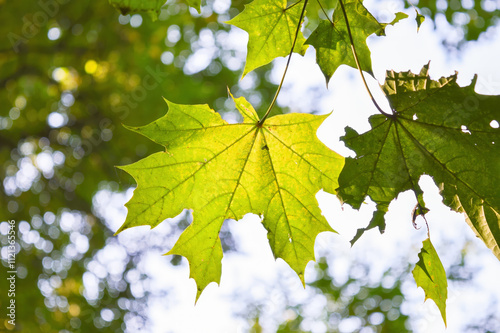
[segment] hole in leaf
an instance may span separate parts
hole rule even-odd
[[[491,127],[496,129],[500,127],[499,122],[496,120],[492,120],[490,123],[490,125]]]

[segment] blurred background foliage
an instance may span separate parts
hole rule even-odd
[[[13,1],[0,0],[1,26],[0,69],[0,176],[2,183],[0,194],[0,232],[3,258],[7,257],[8,220],[15,220],[18,232],[17,257],[16,330],[27,332],[113,332],[148,330],[148,299],[152,290],[147,272],[137,264],[149,253],[165,252],[165,244],[172,244],[189,222],[190,216],[186,213],[171,221],[171,227],[161,237],[129,240],[113,236],[114,229],[107,220],[105,203],[113,194],[122,193],[134,185],[133,180],[113,166],[128,164],[161,149],[151,141],[126,131],[122,125],[143,125],[163,115],[167,111],[162,96],[176,103],[192,104],[207,103],[229,121],[239,121],[227,92],[228,87],[236,97],[244,95],[261,113],[274,93],[276,84],[269,79],[272,64],[259,69],[239,81],[246,55],[233,42],[241,40],[241,33],[223,23],[243,10],[243,1],[207,0],[199,14],[182,2],[168,0],[154,23],[148,15],[134,14],[122,15],[106,1],[79,0]],[[317,280],[310,285],[327,299],[319,317],[333,333],[342,318],[356,318],[378,332],[403,332],[407,315],[400,314],[401,285],[396,282],[388,287],[370,284],[357,277],[336,284],[328,272],[326,261],[322,260],[317,266]],[[450,23],[463,29],[465,40],[472,40],[496,22],[499,2],[485,1],[443,1],[423,0],[418,5],[426,15],[437,19],[442,13]],[[290,317],[278,326],[281,333],[299,331],[306,316],[305,304],[290,304],[286,310]],[[256,305],[243,314],[252,324],[255,332],[259,331],[259,313]],[[221,233],[225,251],[236,251],[230,232],[225,228]],[[307,24],[310,31],[322,14],[319,6],[313,2],[309,11],[314,14]],[[11,330],[5,317],[0,317],[0,330]],[[1,278],[0,291],[8,290],[7,280]],[[180,262],[180,257],[168,257],[173,266]],[[6,298],[2,294],[0,308],[6,308]],[[133,245],[148,243],[146,248]]]
[[[463,46],[465,42],[477,40],[482,33],[487,31],[488,28],[494,26],[498,23],[500,12],[500,2],[493,0],[418,0],[414,1],[404,0],[406,9],[414,6],[418,7],[421,14],[431,18],[434,22],[437,29],[447,24],[454,28],[456,35],[452,38],[443,40],[444,43],[451,47]]]
[[[350,267],[347,279],[343,280],[335,279],[325,257],[320,257],[315,265],[315,278],[308,285],[312,288],[313,292],[307,300],[296,304],[288,300],[283,322],[279,326],[276,332],[283,333],[323,331],[332,333],[345,331],[343,327],[351,326],[357,328],[351,332],[412,332],[407,315],[402,313],[401,308],[404,299],[401,289],[401,284],[409,270],[396,274],[390,270],[385,272],[382,279],[375,283],[371,283],[368,278],[370,268],[360,263],[355,263]],[[249,313],[254,314],[250,332],[255,333],[263,332],[259,322],[263,307],[255,306]]]

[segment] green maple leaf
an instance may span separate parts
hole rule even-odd
[[[412,189],[418,197],[419,214],[425,213],[425,205],[418,182],[421,175],[430,175],[438,185],[445,204],[457,212],[465,213],[467,223],[500,260],[500,129],[490,124],[493,120],[500,120],[500,96],[484,96],[474,92],[475,79],[471,86],[461,87],[456,84],[456,75],[434,81],[428,77],[428,65],[422,69],[421,74],[388,72],[383,88],[396,113],[393,117],[378,115],[370,117],[371,130],[361,135],[348,127],[342,140],[357,153],[357,158],[349,158],[339,178],[339,198],[358,208],[367,195],[377,203],[377,210],[368,228],[379,227],[382,232],[385,227],[384,215],[390,202],[400,193]],[[364,231],[360,230],[355,239]]]
[[[167,254],[178,254],[187,258],[190,264],[191,277],[195,279],[198,288],[197,299],[205,287],[211,282],[220,282],[222,249],[218,233],[225,219],[241,219],[247,212],[263,216],[263,225],[267,229],[269,242],[275,257],[284,259],[299,276],[302,281],[306,264],[314,258],[314,242],[318,233],[333,230],[321,214],[315,195],[321,188],[332,194],[338,185],[337,179],[345,159],[325,146],[316,138],[316,130],[326,117],[307,114],[290,114],[270,117],[262,126],[254,109],[244,98],[237,98],[235,104],[244,117],[243,123],[229,125],[216,113],[206,105],[183,106],[168,102],[169,112],[163,117],[146,126],[131,129],[164,146],[167,150],[149,156],[133,164],[121,168],[133,176],[138,185],[131,200],[127,204],[128,214],[125,222],[119,231],[135,226],[144,225],[155,226],[167,218],[175,217],[185,209],[193,209],[193,222],[181,235],[175,245]]]
[[[256,68],[268,64],[275,58],[287,56],[292,48],[299,21],[301,15],[302,7],[296,3],[287,7],[287,0],[256,0],[245,6],[245,10],[231,20],[227,22],[248,32],[249,36],[247,56],[246,64],[244,69],[243,76]],[[300,31],[293,51],[304,56],[306,48],[304,44],[305,39]]]
[[[313,46],[316,51],[316,60],[328,83],[333,74],[340,65],[345,64],[357,69],[357,66],[352,51],[349,35],[343,12],[340,3],[338,3],[332,16],[331,20],[322,20],[309,37],[305,43]],[[378,35],[385,35],[385,29],[387,25],[392,25],[409,16],[403,13],[397,13],[395,19],[389,24],[383,23],[379,23],[368,11],[360,0],[345,0],[344,4],[357,55],[362,69],[372,75],[372,69],[370,56],[370,52],[366,43],[367,37],[374,33]]]
[[[155,20],[160,12],[161,8],[165,2],[165,0],[109,0],[109,3],[121,12],[122,15],[126,15],[130,13],[142,12],[146,12],[150,14],[154,20]]]
[[[423,243],[422,249],[418,255],[419,259],[412,273],[416,282],[417,286],[422,288],[425,293],[425,300],[430,298],[435,302],[439,309],[446,326],[446,311],[447,289],[447,277],[443,266],[436,251],[428,237]]]

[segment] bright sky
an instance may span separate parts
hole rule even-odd
[[[297,301],[305,299],[309,291],[303,289],[298,278],[282,260],[274,261],[264,229],[255,215],[248,215],[241,221],[228,223],[237,243],[238,252],[224,255],[221,286],[210,284],[194,307],[195,283],[189,279],[188,266],[183,258],[183,265],[173,268],[162,255],[174,244],[166,244],[162,252],[152,253],[139,263],[151,276],[155,288],[170,291],[165,299],[153,297],[150,301],[151,317],[155,325],[154,332],[243,332],[248,330],[248,322],[234,317],[233,313],[246,310],[247,303],[258,301],[266,304],[261,323],[272,333],[277,321],[283,320],[283,306],[285,297]],[[411,222],[411,212],[416,202],[411,193],[404,193],[390,206],[386,233],[381,235],[375,230],[368,232],[351,248],[349,242],[358,227],[367,226],[374,208],[372,203],[365,204],[358,213],[348,206],[342,207],[335,196],[320,192],[317,196],[322,211],[331,225],[340,234],[322,234],[317,238],[316,255],[327,255],[335,278],[344,279],[351,260],[372,263],[371,279],[378,280],[385,269],[401,265],[406,259],[415,264],[421,243],[426,237],[425,227],[415,231]],[[410,18],[388,28],[386,37],[372,37],[367,41],[372,53],[373,70],[377,79],[382,84],[386,68],[398,71],[411,70],[416,73],[430,60],[430,75],[436,79],[459,71],[459,84],[468,85],[474,74],[479,73],[477,91],[487,94],[500,94],[500,28],[492,29],[488,34],[491,39],[467,44],[460,57],[447,54],[429,21],[425,21],[417,35],[414,14],[410,9]],[[487,248],[477,240],[461,216],[442,205],[437,189],[430,177],[422,177],[421,182],[430,211],[427,216],[433,243],[446,269],[456,261],[466,241],[471,254],[469,259],[477,270],[473,281],[467,286],[449,283],[447,308],[448,332],[463,331],[462,325],[484,314],[493,300],[500,301],[498,282],[500,264]],[[318,136],[326,145],[345,156],[354,156],[338,139],[344,134],[344,126],[351,126],[359,132],[369,130],[367,117],[375,112],[356,70],[342,66],[333,77],[328,91],[321,73],[314,60],[314,51],[311,47],[304,58],[294,55],[284,89],[278,101],[282,105],[292,105],[299,110],[308,110],[309,96],[316,96],[322,114],[334,111],[318,131]],[[410,280],[402,285],[405,295],[404,312],[412,314],[414,332],[446,332],[437,308],[431,301],[424,302],[424,292]],[[122,205],[132,196],[130,191],[125,195],[101,195],[97,209],[106,216],[112,230],[117,230],[125,218],[126,210]],[[161,233],[170,228],[165,222],[150,232],[147,227],[129,229],[118,236],[122,243],[133,240],[138,235]],[[387,8],[380,8],[371,0],[364,3],[371,11],[387,21],[393,20],[389,13],[402,10],[398,2],[386,3]],[[285,59],[278,59],[273,76],[278,82],[284,67]],[[312,332],[325,332],[321,324],[309,322]],[[376,80],[369,81],[373,92],[379,91]],[[315,273],[310,266],[306,273],[306,282]],[[349,324],[340,328],[349,333]],[[323,306],[322,300],[318,299],[317,306]],[[377,94],[379,102],[384,98]],[[242,296],[235,301],[235,295]],[[500,302],[497,306],[500,314]]]

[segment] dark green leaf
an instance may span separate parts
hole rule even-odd
[[[355,60],[352,52],[350,39],[343,12],[339,2],[338,3],[331,20],[322,20],[319,25],[312,33],[305,43],[313,46],[316,50],[316,60],[328,83],[333,74],[340,65],[345,64],[357,69]],[[352,35],[358,58],[362,69],[371,74],[372,68],[369,50],[366,43],[367,37],[374,33],[378,35],[384,35],[386,25],[393,24],[408,16],[403,13],[397,13],[395,19],[390,24],[379,23],[368,11],[364,6],[361,0],[346,0],[344,4],[349,23],[350,30]]]
[[[459,87],[456,82],[456,75],[436,81],[431,80],[427,74],[428,66],[424,66],[420,74],[388,72],[383,88],[396,113],[392,118],[377,114],[369,119],[373,129],[361,135],[348,127],[343,142],[357,153],[357,158],[348,158],[339,179],[339,196],[346,202],[358,208],[367,195],[381,207],[385,207],[402,192],[412,189],[417,196],[421,212],[426,212],[418,183],[420,175],[431,175],[440,188],[444,203],[455,211],[465,213],[467,223],[492,251],[500,259],[500,160],[500,129],[491,126],[490,122],[500,119],[500,96],[485,96],[474,93],[474,83],[467,87]]]

